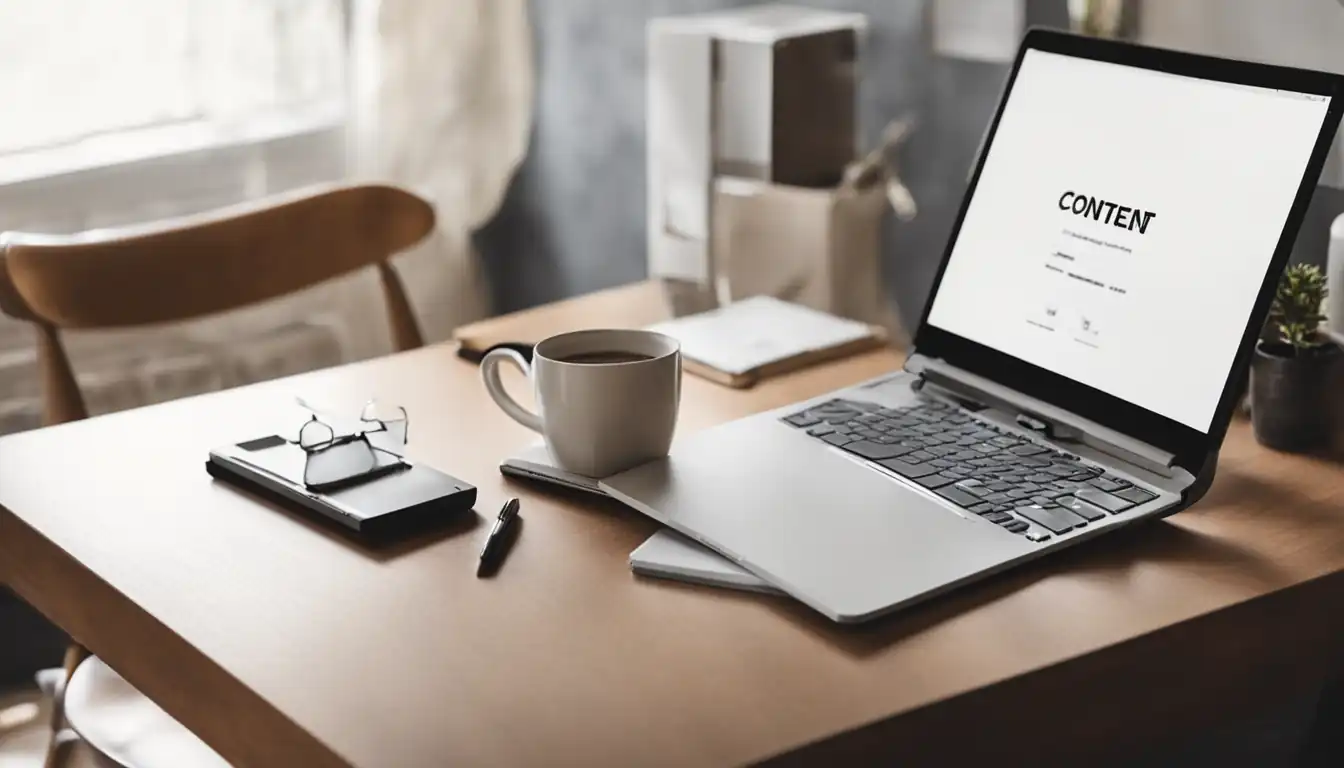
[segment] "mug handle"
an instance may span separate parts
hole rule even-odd
[[[506,360],[511,362],[531,380],[532,374],[532,367],[523,355],[513,349],[503,348],[496,348],[489,351],[482,359],[480,364],[483,381],[488,392],[497,405],[510,417],[525,427],[539,433],[543,433],[543,423],[541,417],[520,405],[504,388],[499,371],[499,364]]]

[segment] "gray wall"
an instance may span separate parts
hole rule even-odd
[[[645,277],[644,30],[648,17],[754,4],[755,0],[534,0],[531,6],[538,74],[537,110],[530,152],[496,219],[476,235],[499,311],[508,311]],[[922,209],[917,219],[909,224],[888,220],[884,250],[885,283],[909,323],[919,315],[964,188],[966,174],[1007,72],[1004,66],[948,59],[931,55],[925,36],[925,3],[919,0],[804,0],[807,5],[865,12],[871,20],[860,102],[862,136],[871,140],[889,119],[914,110],[921,124],[902,154],[903,172]],[[1299,248],[1311,260],[1323,259],[1326,226],[1334,213],[1344,209],[1344,193],[1328,190],[1317,196]],[[1029,0],[1028,22],[1061,27],[1066,23],[1065,0]]]

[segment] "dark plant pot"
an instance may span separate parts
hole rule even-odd
[[[1338,346],[1329,343],[1309,353],[1292,356],[1292,348],[1281,342],[1261,342],[1257,345],[1252,368],[1252,420],[1257,441],[1266,446],[1281,451],[1306,452],[1329,447],[1336,423],[1339,363],[1344,356]]]

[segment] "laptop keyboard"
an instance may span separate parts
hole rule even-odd
[[[1156,494],[1081,461],[1079,457],[1037,444],[936,400],[894,410],[866,402],[835,399],[783,418],[784,422],[816,438],[887,469],[1014,533],[1038,542],[1082,527],[1156,498]]]

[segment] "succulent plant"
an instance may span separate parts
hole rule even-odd
[[[1282,274],[1275,293],[1270,313],[1270,319],[1277,329],[1281,341],[1290,346],[1294,356],[1310,352],[1326,343],[1327,339],[1320,331],[1320,326],[1325,318],[1323,307],[1327,292],[1326,278],[1321,269],[1313,265],[1300,264],[1288,267]]]

